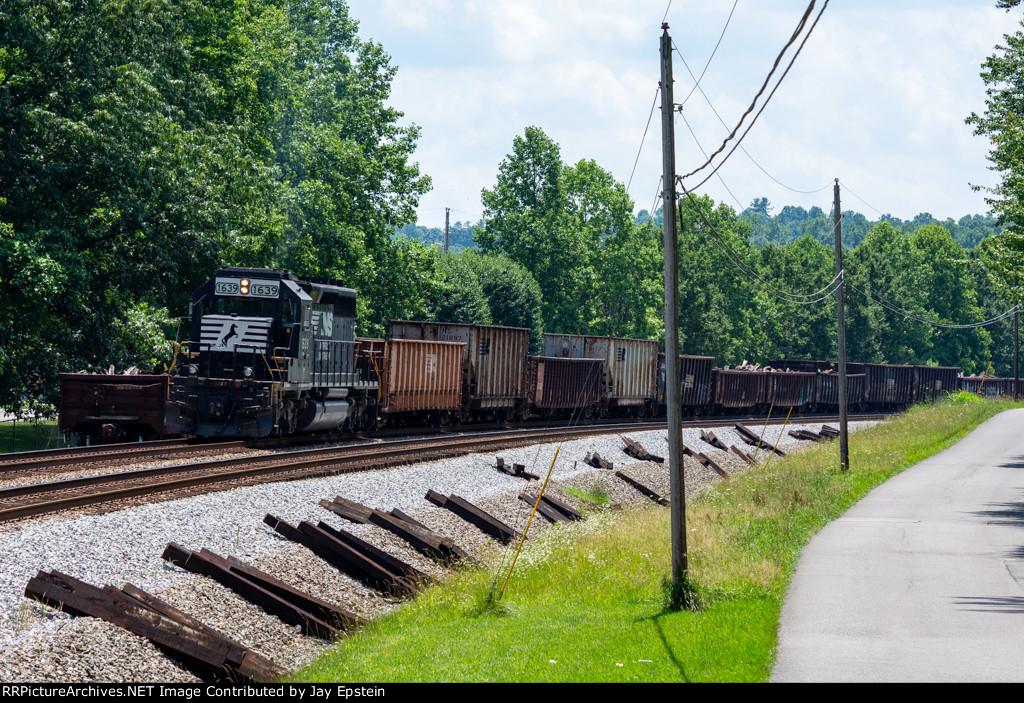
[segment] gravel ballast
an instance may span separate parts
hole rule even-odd
[[[318,501],[338,495],[385,511],[398,507],[478,557],[496,546],[489,536],[423,499],[428,489],[464,497],[518,530],[524,528],[530,507],[515,497],[522,491],[536,492],[539,486],[494,470],[494,455],[471,455],[421,464],[300,481],[252,486],[218,493],[132,507],[114,512],[47,517],[0,526],[0,681],[107,682],[134,681],[195,681],[195,677],[145,640],[106,623],[56,612],[23,597],[25,586],[38,570],[58,570],[98,586],[131,584],[148,591],[287,668],[295,668],[315,658],[329,643],[305,636],[207,578],[192,575],[161,560],[161,553],[171,540],[191,550],[206,548],[223,556],[234,556],[300,588],[367,618],[379,616],[401,603],[355,581],[301,547],[280,537],[261,522],[268,512],[293,524],[306,520],[348,530],[434,577],[443,578],[445,570],[379,527],[354,525],[320,507]],[[667,465],[636,461],[622,451],[623,443],[616,434],[564,442],[548,490],[573,505],[577,502],[562,491],[562,486],[601,487],[613,504],[642,505],[650,501],[609,472],[582,463],[587,452],[597,452],[627,474],[665,496],[670,492]],[[498,452],[509,463],[520,463],[544,478],[558,445],[549,443]],[[747,468],[736,456],[702,442],[699,429],[685,429],[684,442],[695,451],[704,452],[730,473]],[[694,494],[720,478],[713,470],[686,459],[686,495]],[[667,435],[662,431],[626,433],[654,455],[667,456]],[[715,434],[726,444],[748,449],[731,427],[715,427]],[[783,434],[778,445],[788,451],[811,444]],[[765,441],[779,439],[780,426],[768,427]],[[820,424],[791,424],[787,429],[820,429]],[[851,422],[851,431],[873,423]],[[546,520],[535,520],[533,529],[544,529]]]

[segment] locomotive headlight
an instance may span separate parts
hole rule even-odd
[[[192,375],[197,375],[198,371],[198,366],[195,364],[190,364],[188,368],[189,370],[189,374]]]
[[[250,282],[249,279],[242,279],[240,282],[240,290],[241,294],[248,294]]]
[[[246,378],[251,378],[253,374],[253,368],[248,366],[243,368],[243,373]]]

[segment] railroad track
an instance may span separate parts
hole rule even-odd
[[[318,477],[467,454],[489,452],[522,445],[580,438],[588,436],[665,429],[664,422],[641,423],[632,422],[623,424],[597,424],[588,426],[520,429],[384,441],[374,443],[292,450],[270,454],[179,464],[24,485],[0,490],[0,523],[79,508],[143,498],[168,499],[261,483]],[[696,420],[683,423],[687,427],[708,426],[709,422]],[[850,417],[854,419],[878,419],[878,415]],[[827,421],[831,418],[814,418],[818,421]],[[769,424],[783,424],[779,419]],[[223,445],[212,445],[218,451]]]

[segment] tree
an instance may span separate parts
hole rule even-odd
[[[1000,183],[994,187],[985,189],[989,194],[986,200],[1000,223],[1005,229],[997,238],[990,251],[994,270],[1001,288],[1010,297],[1019,303],[1022,298],[1019,279],[1024,269],[1024,155],[1024,32],[1020,30],[1011,35],[1004,35],[1005,45],[997,45],[995,54],[988,57],[982,66],[981,76],[986,86],[986,109],[982,115],[973,112],[965,121],[974,128],[975,135],[988,137],[991,145],[988,157],[992,164],[991,169],[1000,173]],[[1008,9],[1018,4],[1017,0],[1000,0],[999,6]],[[978,186],[972,186],[977,190],[984,190]]]
[[[390,278],[406,264],[415,270],[416,256],[391,241],[394,228],[412,220],[418,199],[430,184],[410,159],[419,131],[398,125],[401,114],[386,104],[394,71],[380,45],[360,40],[344,0],[140,0],[131,4],[101,0],[6,0],[0,7],[0,227],[0,330],[16,333],[17,345],[5,344],[0,359],[0,405],[11,407],[38,381],[52,398],[58,371],[150,360],[154,351],[142,349],[173,312],[183,311],[191,290],[221,265],[280,266],[301,274],[333,276],[359,288],[369,325],[383,325]]]
[[[633,205],[621,183],[616,183],[610,174],[592,161],[581,161],[574,166],[561,163],[559,146],[537,127],[527,127],[523,136],[514,138],[512,152],[501,162],[495,188],[482,190],[483,225],[477,228],[475,240],[483,252],[501,254],[531,271],[543,293],[544,328],[566,333],[586,333],[599,314],[595,309],[593,292],[598,284],[596,267],[603,240],[634,227]]]

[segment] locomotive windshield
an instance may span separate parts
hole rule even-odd
[[[246,298],[236,297],[218,297],[215,302],[215,312],[219,314],[261,317],[277,317],[278,305],[277,299]]]

